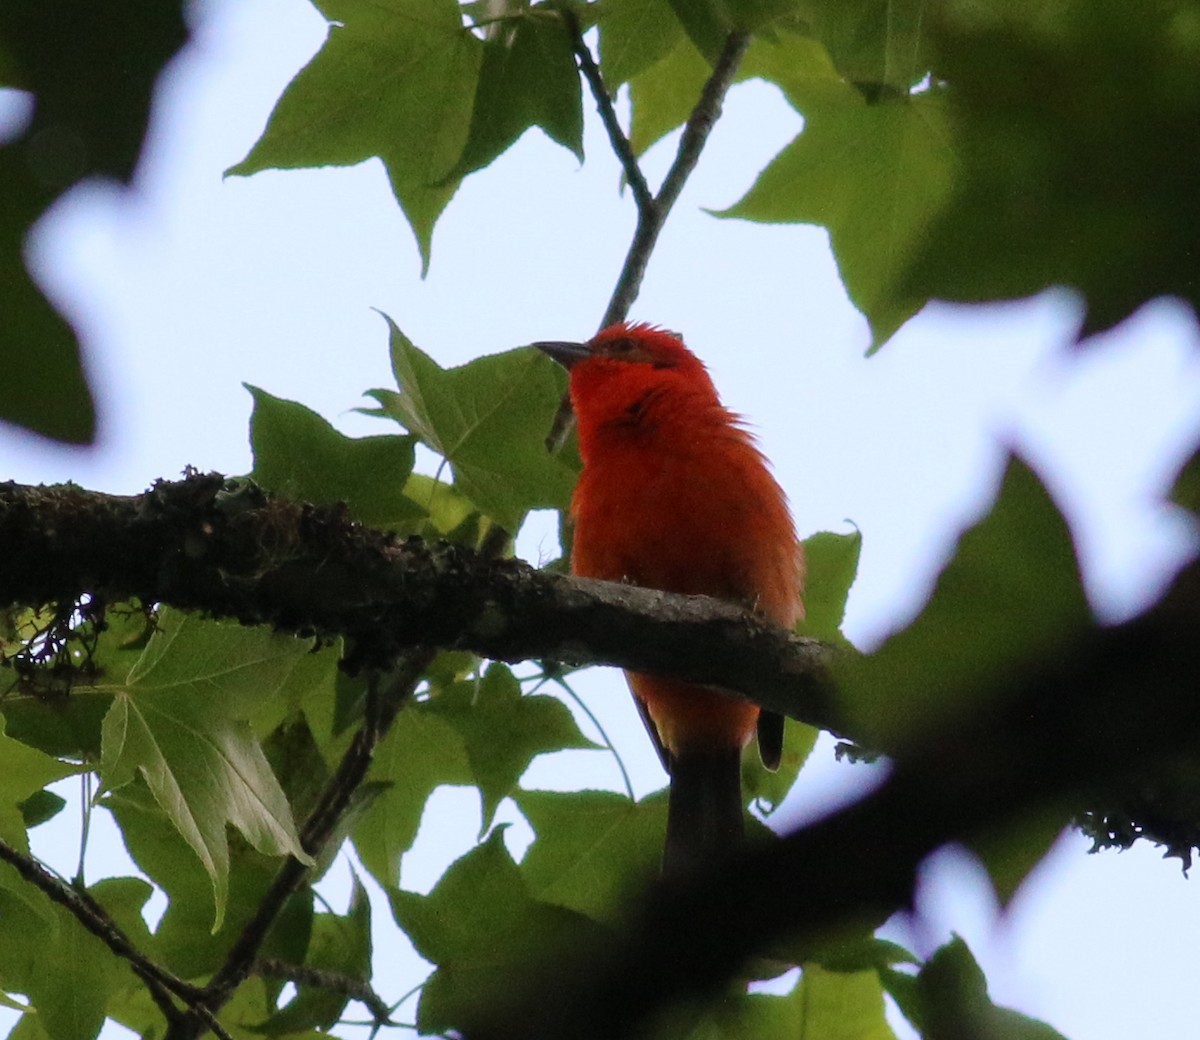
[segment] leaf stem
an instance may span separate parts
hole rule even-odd
[[[567,693],[591,722],[598,732],[605,745],[613,756],[620,772],[630,801],[637,801],[629,774],[622,758],[608,734],[597,717],[583,699],[564,678],[559,678],[555,680]]]

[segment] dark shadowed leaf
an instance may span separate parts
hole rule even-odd
[[[181,3],[168,1],[147,5],[139,0],[116,0],[99,6],[86,0],[61,0],[55,3],[11,2],[0,5],[0,64],[6,84],[18,85],[35,95],[34,114],[24,134],[0,147],[0,284],[3,288],[3,319],[0,323],[0,418],[54,438],[82,444],[93,440],[96,413],[83,371],[75,332],[53,308],[30,278],[22,256],[28,230],[56,198],[83,178],[96,175],[128,181],[140,153],[149,115],[152,89],[163,66],[187,39]]]
[[[971,302],[1027,296],[1055,284],[1078,288],[1086,297],[1085,333],[1108,328],[1157,295],[1178,294],[1195,305],[1200,299],[1197,196],[1194,187],[1200,176],[1200,80],[1194,74],[1200,54],[1193,4],[1171,1],[1149,7],[1134,0],[1057,0],[1032,7],[1021,0],[1008,0],[985,7],[953,6],[929,22],[936,57],[935,74],[952,83],[951,119],[962,170],[950,205],[935,224],[903,287],[907,293]]]
[[[505,846],[501,827],[487,841],[452,864],[427,897],[394,888],[388,892],[393,914],[421,956],[438,966],[421,993],[417,1024],[422,1034],[462,1028],[516,994],[539,969],[544,970],[556,954],[589,947],[602,940],[605,934],[591,919],[533,897]]]
[[[997,676],[1010,674],[1024,662],[1038,660],[1070,640],[1091,621],[1067,524],[1034,473],[1015,457],[1010,460],[992,511],[961,537],[954,557],[940,576],[931,599],[918,619],[872,654],[838,660],[839,688],[846,708],[874,746],[889,746],[889,742],[975,706],[993,691]],[[964,691],[972,691],[971,700],[963,701]]]

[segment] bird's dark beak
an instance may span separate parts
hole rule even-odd
[[[588,343],[550,341],[532,343],[531,346],[543,352],[568,370],[577,362],[591,356],[592,348]]]

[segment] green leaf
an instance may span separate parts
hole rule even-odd
[[[841,628],[849,592],[856,578],[861,554],[862,536],[857,528],[851,533],[817,532],[804,541],[806,572],[804,596],[805,618],[796,625],[797,633],[833,643],[846,644]]]
[[[504,21],[495,23],[485,41],[469,136],[452,176],[456,179],[487,165],[508,148],[531,126],[540,126],[550,138],[583,160],[581,87],[570,38],[560,15],[548,4],[538,4]]]
[[[928,51],[929,19],[923,0],[800,0],[800,12],[813,36],[823,44],[840,74],[868,95],[878,97],[881,92],[906,93],[928,74],[930,62]]]
[[[31,829],[54,818],[66,805],[66,800],[51,791],[43,790],[35,792],[18,804],[26,829]]]
[[[0,715],[0,760],[3,764],[0,774],[0,838],[20,851],[28,853],[24,804],[36,794],[50,794],[41,790],[51,783],[82,771],[80,766],[65,763],[4,734],[4,718]]]
[[[543,353],[525,348],[479,358],[464,366],[445,370],[410,342],[390,319],[392,365],[400,391],[375,390],[371,392],[387,413],[451,463],[457,488],[485,514],[513,533],[528,510],[539,508],[565,509],[569,504],[577,470],[568,459],[547,452],[543,443],[565,389],[565,373]]]
[[[316,413],[300,404],[278,398],[247,384],[255,402],[250,424],[250,441],[255,463],[251,477],[263,487],[289,498],[320,504],[343,500],[356,520],[377,527],[408,530],[426,511],[403,492],[413,466],[415,437],[395,435],[351,439],[340,433]]]
[[[155,930],[148,954],[184,979],[209,975],[220,966],[237,936],[253,916],[279,870],[279,860],[257,852],[235,834],[230,837],[229,885],[225,915],[219,930],[212,927],[212,883],[205,868],[141,779],[103,796],[102,806],[113,814],[134,863],[166,894],[169,903]],[[305,892],[289,901],[269,934],[262,954],[295,963],[302,961],[308,943],[312,898]]]
[[[640,155],[665,135],[686,121],[696,105],[711,68],[689,40],[681,36],[649,65],[637,68],[630,74],[630,97],[632,113],[630,140],[636,154]],[[736,81],[760,79],[777,85],[798,111],[805,111],[809,104],[846,97],[846,88],[821,44],[804,34],[782,26],[769,35],[754,37],[737,72]]]
[[[220,927],[226,904],[229,865],[226,826],[233,824],[257,850],[269,855],[293,855],[307,863],[308,857],[301,847],[289,805],[246,718],[283,685],[299,658],[308,653],[311,643],[261,630],[198,620],[164,610],[158,628],[123,687],[119,687],[103,724],[100,772],[105,790],[119,789],[141,773],[165,813],[202,862],[212,882],[216,928]]]
[[[666,57],[685,39],[682,28],[667,0],[606,0],[598,23],[600,64],[607,87],[613,91]]]
[[[526,983],[565,949],[595,945],[605,935],[590,919],[533,898],[505,847],[502,828],[497,828],[486,842],[453,863],[427,897],[392,888],[388,893],[395,920],[406,932],[420,956],[438,966],[423,988],[416,1022],[421,1033],[442,1033],[478,1022],[478,1016],[510,995],[519,983]]]
[[[872,747],[893,747],[922,728],[976,707],[996,689],[996,675],[1011,675],[1026,662],[1045,659],[1087,627],[1091,617],[1066,523],[1034,473],[1015,457],[1010,460],[992,511],[960,538],[956,554],[940,576],[932,598],[916,621],[872,654],[844,658],[837,663],[838,685],[844,706]]]
[[[380,786],[380,792],[354,824],[351,834],[359,858],[363,865],[383,887],[393,887],[399,884],[401,855],[410,848],[416,836],[427,799],[437,787],[444,785],[469,785],[473,780],[462,736],[452,724],[421,705],[411,705],[398,715],[391,729],[375,752],[367,780]]]
[[[661,60],[632,76],[629,82],[632,114],[630,132],[630,143],[636,155],[642,155],[663,136],[684,123],[695,106],[711,70],[704,58],[688,39],[682,38]]]
[[[729,35],[735,32],[752,32],[762,28],[772,21],[797,9],[797,0],[668,0],[677,18],[693,44],[711,65],[715,64]]]
[[[923,296],[899,291],[899,281],[950,193],[953,166],[940,91],[931,90],[907,99],[868,105],[855,90],[845,86],[838,95],[808,104],[804,130],[764,170],[740,202],[716,215],[765,222],[820,224],[826,226],[843,281],[852,302],[869,319],[875,350],[926,302]]]
[[[777,85],[794,109],[802,113],[812,104],[827,98],[833,100],[843,95],[844,84],[825,47],[805,31],[799,31],[793,26],[781,25],[776,31],[753,39],[739,68],[737,81],[754,78]]]
[[[562,792],[519,790],[512,796],[537,835],[519,867],[532,895],[604,922],[616,923],[626,908],[627,894],[659,874],[666,823],[666,799],[660,791],[636,803],[611,791]]]
[[[40,915],[9,892],[0,890],[0,918],[4,923],[4,942],[0,944],[0,988],[26,994],[36,1009],[36,1025],[54,1040],[94,1040],[104,1022],[106,1005],[115,980],[128,985],[127,970],[94,935],[87,931],[70,912],[40,896],[44,908]],[[123,886],[109,884],[108,896],[116,895]],[[27,1021],[34,1017],[32,1013],[23,1016]],[[134,879],[120,879],[123,884]]]
[[[546,695],[522,696],[520,685],[506,665],[497,662],[490,665],[482,679],[464,681],[447,688],[429,703],[429,711],[448,721],[460,733],[475,783],[479,788],[482,805],[481,834],[487,830],[501,801],[514,791],[520,778],[538,754],[567,749],[597,748],[596,744],[584,737],[568,708],[556,698]]]
[[[1008,0],[930,22],[936,75],[953,83],[951,115],[961,167],[952,201],[931,230],[905,282],[905,292],[967,302],[1023,297],[1059,284],[1077,288],[1086,296],[1085,333],[1111,327],[1149,299],[1175,293],[1195,305],[1199,302],[1194,186],[1200,177],[1200,82],[1194,74],[1200,51],[1191,4],[1165,3],[1149,7],[1134,0],[1060,0],[1039,6]],[[1128,69],[1144,70],[1131,80]]]
[[[317,6],[330,22],[329,35],[320,52],[291,82],[277,104],[262,137],[230,174],[247,175],[263,169],[354,165],[377,155],[384,163],[394,193],[415,234],[427,268],[434,224],[457,188],[457,180],[446,181],[467,143],[484,45],[463,27],[459,5],[453,0],[384,0],[366,5],[355,0],[318,0]]]
[[[897,964],[919,964],[917,958],[909,951],[896,943],[878,938],[874,935],[867,935],[844,941],[832,943],[813,956],[813,961],[825,970],[832,972],[853,973],[890,967]]]
[[[895,1035],[886,1021],[882,986],[875,970],[850,973],[826,970],[814,964],[805,964],[800,982],[789,998],[795,1010],[798,1028],[793,1035],[831,1040],[895,1040]]]

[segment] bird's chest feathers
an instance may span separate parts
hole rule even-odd
[[[575,573],[676,591],[738,598],[753,590],[744,556],[760,490],[744,476],[749,462],[761,467],[755,450],[737,429],[695,430],[678,426],[641,424],[609,429],[602,451],[590,453],[574,499],[576,531],[573,555]]]

